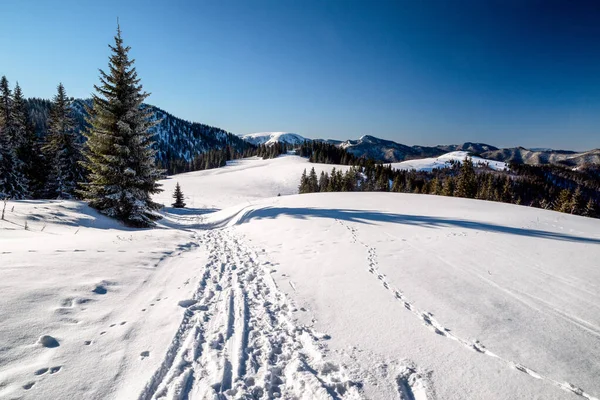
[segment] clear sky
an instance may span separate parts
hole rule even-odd
[[[600,1],[508,0],[394,0],[301,0],[96,1],[3,0],[0,6],[0,75],[5,74],[11,83],[19,81],[26,96],[50,98],[59,82],[63,82],[70,96],[88,98],[98,80],[98,68],[107,68],[108,44],[113,41],[117,15],[146,90],[152,93],[148,102],[186,119],[214,125],[238,134],[265,131],[291,131],[313,138],[349,139],[368,134],[409,144],[433,145],[476,141],[501,146],[549,147],[581,150],[600,147]]]

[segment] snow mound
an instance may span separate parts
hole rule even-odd
[[[240,136],[245,140],[252,144],[257,145],[271,145],[277,143],[284,143],[294,145],[299,145],[307,141],[311,141],[311,139],[305,138],[302,136],[294,133],[282,132],[263,132],[259,133],[253,133]]]
[[[469,155],[469,152],[463,151],[455,151],[453,152],[447,153],[436,158],[427,158],[405,161],[391,164],[392,168],[400,170],[430,171],[437,168],[445,168],[450,166],[450,162],[452,161],[461,163],[466,157],[470,158],[475,165],[484,166],[489,166],[492,170],[502,171],[507,168],[507,164],[503,162],[493,160],[483,159],[484,158]]]

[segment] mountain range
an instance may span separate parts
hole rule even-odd
[[[450,152],[465,151],[491,160],[529,164],[559,164],[571,167],[580,167],[586,165],[600,165],[600,149],[581,152],[545,149],[528,149],[521,147],[501,149],[488,144],[468,142],[461,144],[430,146],[407,145],[369,135],[365,135],[356,140],[313,139],[341,147],[357,157],[366,157],[380,162],[393,163],[422,158],[437,157]],[[295,133],[283,132],[266,132],[236,135],[219,128],[178,118],[156,106],[145,105],[153,110],[153,119],[158,122],[153,129],[156,135],[157,161],[163,164],[176,160],[191,161],[195,155],[215,149],[222,149],[228,146],[241,152],[251,146],[266,145],[281,143],[296,145],[312,140]],[[46,123],[50,110],[51,104],[49,100],[33,98],[28,100],[30,116],[38,134],[42,136],[46,133]],[[74,99],[72,108],[77,131],[82,132],[86,129],[87,108],[91,105],[91,99]]]
[[[410,146],[398,143],[390,140],[382,139],[370,135],[366,135],[356,140],[313,139],[343,148],[357,157],[370,158],[380,162],[395,163],[409,160],[436,157],[450,152],[465,151],[483,158],[503,162],[512,162],[528,164],[559,164],[571,167],[580,167],[586,165],[600,165],[600,149],[581,152],[546,149],[528,149],[520,147],[502,149],[488,144],[468,142],[456,145],[420,146],[416,145]],[[269,145],[273,143],[280,142],[294,145],[300,143],[313,140],[294,133],[276,132],[265,132],[240,136],[253,144],[264,144]]]

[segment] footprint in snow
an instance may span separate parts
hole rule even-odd
[[[43,335],[38,339],[38,343],[39,343],[44,347],[48,348],[52,348],[59,347],[60,345],[58,341],[53,337],[48,335]]]
[[[24,390],[30,390],[35,384],[35,382],[30,382],[22,386]]]
[[[91,291],[97,294],[103,295],[107,293],[107,289],[102,285],[98,285]]]

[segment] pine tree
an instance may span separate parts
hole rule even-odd
[[[22,173],[22,164],[17,156],[16,149],[16,140],[18,123],[15,123],[14,118],[13,100],[11,91],[9,87],[8,81],[4,75],[0,80],[0,197],[4,198],[21,199],[27,195],[27,183],[25,178]]]
[[[309,192],[312,193],[318,192],[319,190],[318,180],[316,172],[313,166],[308,176],[308,182]]]
[[[575,190],[571,199],[570,208],[570,213],[572,214],[581,215],[583,212],[583,203],[582,194],[580,186],[577,186]]]
[[[327,192],[329,189],[329,181],[330,183],[329,175],[323,171],[322,170],[319,180],[319,185],[318,183],[319,188],[319,192]]]
[[[182,192],[181,188],[178,182],[177,182],[174,193],[173,192],[173,197],[175,201],[172,205],[173,207],[178,208],[183,208],[187,205],[184,201],[184,196]]]
[[[63,84],[58,84],[57,93],[54,98],[49,118],[47,123],[48,127],[47,141],[43,149],[46,157],[50,162],[50,170],[47,187],[47,196],[51,198],[68,199],[74,196],[77,185],[84,181],[81,165],[81,149],[76,137],[75,124],[71,112],[71,101],[67,96]]]
[[[299,187],[299,193],[301,194],[305,193],[309,193],[309,187],[307,175],[306,170],[305,168],[302,174]]]
[[[153,138],[149,130],[154,124],[150,120],[152,113],[150,109],[144,108],[142,104],[149,94],[143,91],[132,60],[128,56],[130,47],[124,46],[120,28],[118,27],[114,46],[109,46],[112,52],[109,63],[109,75],[100,69],[100,85],[95,85],[96,92],[93,96],[93,107],[88,110],[90,116],[88,122],[91,126],[86,134],[87,140],[85,150],[86,160],[83,164],[89,172],[88,181],[80,192],[90,205],[106,215],[120,219],[129,225],[142,227],[155,225],[153,221],[160,217],[156,212],[161,205],[152,201],[151,195],[161,191],[157,180],[161,178],[163,172],[155,166],[155,154]]]
[[[13,94],[12,114],[15,127],[15,139],[14,146],[19,165],[20,171],[27,185],[27,195],[36,198],[40,198],[45,194],[43,189],[46,181],[48,167],[43,156],[41,148],[41,140],[37,137],[34,124],[29,115],[29,107],[17,82]]]
[[[476,177],[472,160],[466,156],[462,163],[459,176],[457,182],[455,193],[455,196],[469,198],[474,198],[477,193],[477,186]]]
[[[596,204],[593,198],[590,198],[586,205],[585,209],[584,210],[583,215],[589,217],[596,217],[598,212]]]
[[[570,212],[571,208],[571,194],[570,190],[566,189],[564,189],[560,191],[559,196],[555,204],[555,211],[563,212],[567,213]]]
[[[455,187],[454,182],[454,178],[450,176],[446,178],[444,182],[442,191],[442,195],[447,196],[454,196]]]

